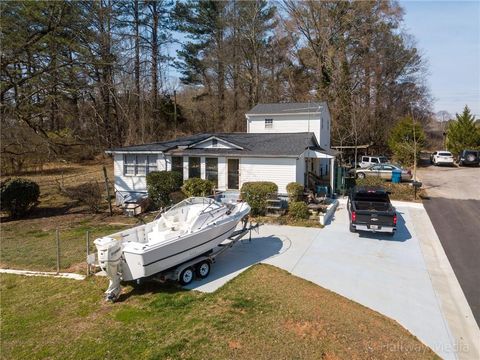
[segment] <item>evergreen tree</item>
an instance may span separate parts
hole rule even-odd
[[[475,149],[480,148],[480,129],[475,124],[475,116],[470,111],[467,105],[466,105],[461,115],[456,114],[456,121],[451,121],[448,126],[447,135],[447,146],[448,150],[455,154],[459,154],[463,149]]]

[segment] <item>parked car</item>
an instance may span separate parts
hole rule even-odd
[[[374,165],[381,164],[389,162],[388,161],[387,157],[383,156],[362,156],[358,165],[359,165],[360,168],[366,168],[371,166]]]
[[[431,154],[430,159],[432,164],[436,166],[444,164],[445,165],[452,165],[454,164],[454,160],[453,156],[450,152],[446,151],[435,151],[435,152]]]
[[[388,163],[380,164],[371,166],[367,168],[361,168],[352,170],[356,178],[362,179],[366,177],[374,176],[379,177],[386,180],[392,180],[392,174],[393,170],[401,170],[401,181],[409,181],[413,178],[410,170],[406,170],[396,165]]]
[[[350,232],[360,231],[381,232],[386,232],[392,235],[396,232],[397,216],[395,208],[391,204],[387,190],[380,187],[360,187],[356,186],[351,191],[347,203],[347,207],[350,217]]]
[[[458,158],[458,164],[461,166],[469,165],[473,165],[480,166],[480,150],[463,150],[460,154]]]

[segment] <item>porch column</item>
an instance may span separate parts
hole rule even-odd
[[[204,156],[203,156],[201,157],[200,158],[200,170],[201,174],[200,175],[201,179],[206,179],[206,161]]]
[[[334,188],[335,182],[335,169],[334,167],[335,157],[332,157],[330,160],[330,184],[332,192],[333,195],[335,188],[335,186]]]
[[[188,165],[189,167],[188,158],[187,156],[183,156],[183,179],[186,180],[189,178],[189,170]]]

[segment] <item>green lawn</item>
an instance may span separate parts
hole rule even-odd
[[[60,239],[61,269],[65,270],[81,272],[85,269],[86,249],[86,230],[90,231],[91,251],[95,251],[93,240],[98,237],[116,232],[129,226],[118,223],[133,223],[137,220],[123,217],[111,218],[104,215],[78,214],[67,214],[62,215],[35,219],[28,219],[5,222],[1,223],[1,266],[20,269],[52,271],[56,269],[56,250],[55,229],[59,228]]]
[[[61,279],[24,277],[11,275],[1,275],[1,307],[2,313],[1,346],[3,359],[28,359],[39,358],[62,359],[205,359],[289,359],[293,358],[316,359],[386,358],[424,359],[437,358],[432,352],[398,324],[375,312],[324,289],[271,266],[257,265],[246,271],[213,294],[204,294],[193,291],[184,291],[172,285],[147,284],[135,289],[126,286],[119,302],[112,304],[103,302],[103,292],[106,287],[106,279],[90,278],[83,282]]]

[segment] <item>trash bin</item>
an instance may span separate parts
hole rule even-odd
[[[391,178],[392,183],[400,183],[401,181],[401,177],[402,171],[398,169],[394,169],[393,171],[392,169],[392,180]]]

